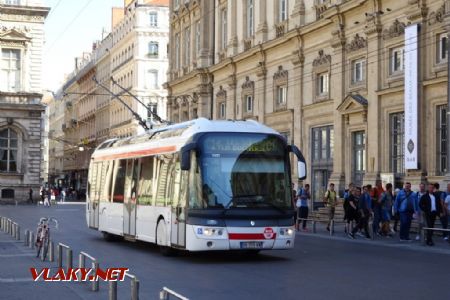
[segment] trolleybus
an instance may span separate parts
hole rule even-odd
[[[285,138],[274,130],[253,120],[239,121],[212,121],[202,118],[150,131],[140,136],[106,141],[97,147],[91,158],[88,176],[88,193],[86,209],[88,227],[101,231],[106,239],[119,236],[131,241],[138,240],[155,243],[166,253],[174,248],[192,251],[219,250],[249,250],[256,252],[260,250],[293,248],[295,237],[291,179],[290,152],[296,156],[299,179],[306,178],[306,165],[303,155],[296,146],[288,144]]]

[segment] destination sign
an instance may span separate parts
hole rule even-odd
[[[218,135],[216,136],[208,136],[203,141],[203,150],[208,153],[215,152],[220,153],[229,152],[240,153],[244,152],[251,153],[283,153],[284,148],[282,142],[274,137],[257,135],[245,135],[241,136],[237,135]]]

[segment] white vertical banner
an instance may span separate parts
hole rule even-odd
[[[404,147],[405,169],[418,169],[418,66],[418,24],[414,24],[405,28],[404,55],[404,90],[405,132]]]

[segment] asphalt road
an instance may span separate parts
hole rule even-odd
[[[59,230],[52,230],[52,240],[70,245],[76,258],[81,250],[87,252],[98,259],[101,267],[126,267],[140,279],[140,299],[158,299],[158,292],[166,286],[192,299],[450,299],[449,279],[450,249],[431,249],[417,245],[405,245],[398,243],[385,244],[374,241],[356,241],[345,238],[330,238],[325,235],[297,234],[295,249],[287,251],[266,251],[253,258],[229,253],[203,253],[183,254],[176,257],[163,257],[156,247],[150,244],[137,242],[105,242],[100,233],[87,228],[83,205],[60,205],[49,208],[29,206],[0,206],[0,215],[10,217],[21,225],[22,229],[35,228],[40,216],[54,216],[60,223]],[[86,287],[70,286],[66,289],[56,283],[26,282],[0,282],[0,299],[29,299],[35,285],[47,285],[45,291],[47,299],[91,299],[106,299],[106,285],[102,283],[100,294],[89,292]],[[11,268],[27,268],[26,260],[31,257],[16,257],[17,263],[10,265],[12,261],[0,258],[0,277],[5,278]],[[122,283],[119,287],[119,299],[129,299],[129,284]]]

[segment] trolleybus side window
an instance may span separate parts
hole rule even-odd
[[[169,196],[168,194],[169,201],[168,206],[170,203],[173,207],[177,207],[179,202],[180,189],[181,171],[179,158],[179,154],[175,154],[172,160],[171,166],[171,170],[172,170],[170,179],[169,184]]]
[[[157,179],[158,185],[157,183],[156,202],[156,206],[165,206],[168,201],[167,196],[168,198],[168,183],[170,179],[171,173],[170,174],[171,169],[173,154],[166,154],[164,155],[159,155],[157,161],[158,169],[157,167],[158,173]]]
[[[141,161],[141,167],[140,174],[139,187],[138,194],[139,192],[138,200],[139,204],[144,205],[153,205],[153,192],[154,180],[153,182],[154,176],[154,163],[155,157],[144,157]]]
[[[190,184],[189,193],[189,207],[194,208],[204,208],[204,204],[202,199],[201,176],[201,171],[199,166],[197,162],[197,158],[196,153],[192,150],[191,157],[191,167],[189,173],[189,186]]]
[[[91,169],[89,173],[88,183],[89,195],[91,201],[94,201],[96,196],[97,190],[97,179],[98,173],[97,175],[98,169],[98,163],[96,162],[91,165]]]
[[[117,164],[117,166],[115,172],[114,181],[114,185],[113,202],[123,203],[124,197],[124,186],[125,182],[126,166],[126,160],[120,160]]]
[[[97,177],[95,186],[95,196],[94,200],[96,201],[100,201],[100,195],[101,189],[104,184],[104,178],[105,166],[106,164],[102,162],[97,162]]]
[[[111,189],[113,173],[113,162],[112,160],[110,161],[104,161],[103,164],[105,171],[103,175],[104,177],[103,184],[101,185],[101,189],[100,193],[101,193],[100,201],[108,202],[111,201]]]

